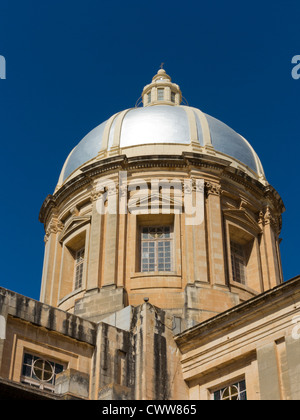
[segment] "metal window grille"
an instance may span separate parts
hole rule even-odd
[[[141,231],[141,272],[164,271],[172,271],[172,241],[171,226],[161,226],[159,227],[143,227]]]
[[[215,392],[214,393],[214,400],[247,400],[246,385],[245,379],[241,381],[233,384],[232,384],[219,390]]]
[[[55,385],[56,375],[64,370],[64,366],[56,362],[48,360],[26,353],[24,354],[22,370],[21,382],[29,385],[34,387],[54,392]]]

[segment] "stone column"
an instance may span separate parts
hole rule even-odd
[[[277,251],[277,238],[278,222],[276,218],[272,214],[269,208],[267,208],[264,214],[263,219],[263,237],[268,268],[269,280],[270,287],[272,288],[281,283],[281,279],[280,266],[279,255]]]
[[[205,182],[207,198],[206,204],[207,224],[208,254],[209,260],[209,269],[210,283],[213,284],[226,285],[225,268],[224,241],[223,232],[223,226],[220,196],[220,185],[210,182]]]
[[[96,193],[91,196],[92,202],[92,209],[91,228],[90,232],[89,253],[88,269],[87,284],[87,291],[95,289],[100,287],[100,271],[101,267],[100,262],[101,260],[100,255],[101,251],[102,223],[102,214],[98,211],[97,206],[97,201],[99,198],[99,194]]]
[[[270,277],[268,263],[267,253],[264,233],[262,233],[261,239],[260,242],[260,248],[261,266],[262,270],[263,286],[263,291],[269,290],[271,287],[270,281]],[[264,213],[260,211],[258,223],[261,229],[261,231],[264,232]]]
[[[188,215],[185,215],[185,233],[186,255],[185,259],[186,261],[186,277],[188,283],[193,283],[199,281],[204,282],[208,282],[207,263],[206,241],[205,228],[204,205],[204,186],[196,183],[197,180],[193,179],[193,187],[190,192],[186,187],[184,193],[187,194],[192,194],[193,206],[197,207],[196,212],[193,217],[189,219]]]
[[[277,363],[277,359],[275,343],[273,342],[260,347],[257,350],[257,357],[259,377],[260,390],[260,394],[261,400],[280,400],[280,394],[279,375]]]
[[[300,375],[300,344],[299,339],[296,339],[289,335],[286,339],[286,350],[288,369],[290,386],[291,398],[293,401],[300,400],[300,383],[299,379]]]
[[[127,256],[127,239],[126,241],[128,217],[127,212],[127,173],[120,172],[119,177],[119,219],[118,236],[117,275],[117,287],[125,287],[126,270]]]
[[[115,285],[116,281],[117,260],[118,240],[118,218],[117,205],[114,213],[108,211],[105,216],[105,227],[104,250],[104,255],[103,259],[104,263],[103,272],[103,277],[101,286]],[[117,190],[109,192],[111,200],[117,200]]]
[[[64,226],[58,221],[56,216],[53,216],[49,224],[45,237],[45,250],[44,265],[42,283],[41,291],[40,296],[40,300],[44,303],[56,305],[57,303],[57,298],[59,278],[60,262],[62,250],[59,242],[58,237]]]

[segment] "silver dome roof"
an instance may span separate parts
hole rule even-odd
[[[70,154],[63,168],[60,179],[60,185],[83,165],[99,158],[99,152],[104,151],[109,152],[115,145],[119,147],[120,152],[125,153],[130,148],[145,145],[153,145],[154,150],[159,144],[182,145],[182,151],[188,150],[192,138],[198,142],[205,150],[205,145],[209,144],[217,154],[219,153],[244,165],[260,178],[264,178],[263,170],[258,157],[249,143],[240,135],[225,124],[195,108],[183,106],[157,105],[146,107],[129,109],[116,114],[98,126],[85,136]]]

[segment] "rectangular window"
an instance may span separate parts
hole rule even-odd
[[[164,89],[160,88],[158,89],[157,90],[157,95],[158,101],[163,101],[164,99]]]
[[[244,246],[232,241],[231,242],[231,258],[232,272],[233,280],[242,284],[246,284],[246,260]]]
[[[148,104],[151,103],[151,93],[150,91],[147,95]]]
[[[64,370],[64,366],[62,364],[39,357],[31,354],[25,353],[23,360],[21,382],[37,388],[44,389],[49,391],[54,392],[55,385],[56,375]]]
[[[214,392],[213,394],[214,398],[214,400],[247,400],[246,388],[246,384],[245,380],[242,380],[242,381],[232,384]]]
[[[170,226],[161,226],[159,227],[143,227],[141,230],[141,272],[164,271],[172,271],[172,235]]]
[[[171,100],[174,104],[175,102],[175,93],[173,92],[171,92]]]
[[[75,258],[75,267],[74,274],[75,272],[74,288],[75,290],[81,288],[82,286],[83,273],[84,261],[84,255],[85,249],[83,248],[79,249],[81,250],[76,251]]]

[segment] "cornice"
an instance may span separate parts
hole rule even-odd
[[[181,352],[184,353],[191,350],[207,339],[212,340],[212,336],[217,336],[224,333],[225,326],[228,328],[237,328],[245,323],[249,323],[250,319],[261,318],[262,311],[266,313],[275,309],[273,308],[279,308],[280,302],[293,301],[299,299],[300,291],[300,275],[250,299],[232,308],[177,335],[174,338]]]
[[[188,152],[184,152],[180,155],[150,155],[132,157],[128,157],[124,154],[103,159],[86,166],[81,169],[81,173],[62,186],[55,194],[47,196],[41,208],[39,215],[39,219],[41,223],[46,223],[53,209],[59,207],[64,200],[83,187],[90,185],[92,190],[92,183],[97,176],[119,170],[142,170],[154,168],[168,168],[172,169],[177,168],[190,170],[194,167],[207,170],[211,176],[212,172],[215,177],[220,178],[220,184],[223,177],[234,181],[246,188],[247,190],[264,195],[266,199],[270,199],[276,204],[276,208],[284,208],[282,201],[278,193],[270,186],[266,187],[261,183],[240,170],[232,168],[227,160],[214,156],[209,156],[204,154]],[[220,194],[223,192],[219,188],[219,183],[214,183],[207,181],[206,186],[207,194]],[[95,199],[91,192],[91,200]]]

